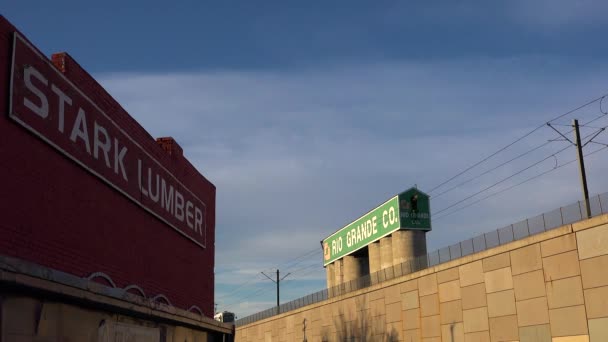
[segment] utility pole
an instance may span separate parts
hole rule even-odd
[[[578,119],[573,119],[572,125],[574,133],[574,142],[567,137],[548,122],[547,125],[564,138],[559,140],[567,141],[574,145],[577,149],[577,158],[579,162],[579,171],[583,194],[585,206],[585,218],[591,218],[591,212],[588,189],[587,183],[585,166],[584,161],[583,148],[589,143],[597,143],[592,141],[607,128],[606,127],[598,128],[598,130],[583,144],[581,140]],[[558,141],[556,140],[549,140],[552,141]],[[582,212],[580,216],[583,216]],[[604,145],[606,144],[598,143]]]
[[[591,218],[591,213],[588,190],[584,160],[580,135],[579,126],[578,120],[574,118],[573,123],[575,138],[575,145],[577,149],[577,154],[579,165],[580,177],[583,191],[584,203],[585,201],[586,218]]]
[[[262,272],[260,272],[270,280],[276,283],[276,288],[277,308],[277,314],[280,314],[280,281],[281,281],[287,277],[291,273],[288,273],[281,278],[280,277],[280,272],[278,268],[276,271],[276,281],[269,276]]]

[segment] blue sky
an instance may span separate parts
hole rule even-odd
[[[240,317],[274,305],[274,285],[259,272],[291,272],[281,291],[283,300],[293,299],[324,288],[319,241],[391,196],[415,184],[425,192],[537,126],[608,91],[608,46],[606,42],[608,3],[601,1],[553,1],[465,2],[361,2],[227,2],[185,1],[169,5],[165,2],[55,2],[7,0],[0,11],[47,54],[66,50],[99,81],[153,136],[174,136],[195,166],[217,186],[216,297],[218,308],[232,310]],[[429,251],[576,201],[581,196],[575,163],[434,222],[428,238]],[[564,148],[565,142],[552,143],[477,179],[480,174],[557,136],[545,127],[443,188],[447,189],[470,178],[476,179],[430,201],[436,212]],[[605,174],[608,152],[598,152],[587,159],[590,193],[608,192]],[[566,125],[575,117],[584,122],[598,118],[593,127],[583,127],[583,136],[608,123],[595,102],[555,122]],[[553,158],[491,189],[496,192],[554,167]],[[573,148],[555,156],[560,165],[575,157]],[[589,144],[588,153],[602,146]],[[608,142],[601,134],[596,141]]]

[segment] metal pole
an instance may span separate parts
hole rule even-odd
[[[276,277],[277,295],[277,313],[280,314],[279,297],[280,286],[279,285],[280,281],[279,276],[279,269],[277,269],[276,273]]]
[[[585,200],[586,217],[589,218],[591,217],[591,213],[589,199],[586,175],[581,141],[579,129],[579,124],[577,119],[573,119],[573,125],[575,134],[577,153],[579,164],[580,175],[583,192],[584,202]]]

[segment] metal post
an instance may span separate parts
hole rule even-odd
[[[279,269],[277,269],[276,272],[276,281],[267,275],[263,272],[260,273],[262,274],[268,278],[270,280],[276,283],[277,293],[277,306],[276,308],[277,314],[280,314],[280,303],[279,299],[280,297],[279,293],[280,285],[280,281],[286,278],[291,273],[288,273],[281,278],[279,278]]]
[[[583,197],[585,202],[586,218],[590,218],[591,214],[588,191],[586,175],[583,152],[582,151],[582,147],[579,129],[578,119],[573,119],[573,124],[575,135],[575,144],[577,149],[577,153],[579,164],[580,176],[583,193]]]
[[[542,216],[543,220],[543,230],[545,231],[547,230],[546,228],[545,215],[543,212]]]
[[[276,297],[277,305],[277,313],[280,314],[280,306],[279,302],[280,302],[279,298],[280,298],[279,294],[280,290],[279,283],[280,283],[279,274],[279,269],[277,269],[276,272],[276,276],[277,298]]]

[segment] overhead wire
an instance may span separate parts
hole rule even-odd
[[[504,151],[514,145],[518,142],[526,138],[536,132],[542,128],[548,123],[550,123],[568,115],[600,100],[600,106],[603,100],[608,94],[604,95],[589,101],[582,105],[560,115],[559,115],[545,123],[542,124],[529,131],[512,142],[506,145],[495,152],[477,162],[463,170],[459,172],[455,175],[435,186],[430,189],[428,193],[431,193],[439,188],[483,163]]]
[[[238,294],[239,292],[243,292],[245,286],[248,285],[257,280],[264,280],[263,278],[261,279],[256,278],[252,278],[237,286],[237,287],[228,293],[220,295],[215,299],[218,300],[230,296]],[[298,262],[288,267],[292,267],[307,259],[302,259],[308,256],[311,256],[314,252],[318,252],[321,248],[316,248],[306,252],[294,258],[289,260],[281,265],[286,265],[294,261],[301,259],[299,262]],[[274,269],[268,269],[261,272],[274,272],[278,267]],[[260,274],[256,274],[256,276]]]
[[[541,173],[526,179],[520,182],[501,190],[484,197],[452,211],[433,219],[435,220],[439,220],[445,217],[449,216],[458,212],[473,205],[505,192],[545,175],[574,162],[578,159],[574,159],[560,165],[554,167]],[[587,154],[584,156],[589,156],[608,148],[608,144],[598,143],[605,146]]]
[[[215,300],[218,300],[235,294],[241,291],[240,290],[240,289],[249,284],[257,280],[262,280],[255,277],[251,278],[247,281],[241,284],[236,288],[231,291],[231,292],[218,296]]]
[[[549,159],[571,147],[573,145],[568,145],[568,146],[523,169],[475,193],[456,202],[433,213],[435,216],[457,205],[486,191],[491,189],[509,179],[543,162],[548,159]],[[592,136],[594,137],[600,133],[596,132],[591,133],[582,138],[582,141]],[[465,182],[469,182],[482,176],[487,173],[483,173],[475,177],[473,177]],[[601,115],[588,122],[593,122],[603,117],[606,117],[606,115]],[[598,128],[600,132],[608,127],[608,126]],[[490,171],[492,171],[501,166],[511,161],[501,164]],[[513,160],[519,158],[521,155],[511,159]],[[533,150],[525,152],[523,155],[527,154]],[[571,133],[574,129],[570,130]],[[546,145],[546,143],[540,146]]]
[[[469,183],[470,182],[495,170],[512,162],[539,149],[551,143],[552,142],[548,141],[531,149],[513,158],[494,167],[474,177],[468,179],[438,194],[432,196],[433,200],[441,196],[454,190],[459,187]]]
[[[506,177],[491,185],[486,187],[483,189],[456,202],[433,213],[435,216],[457,205],[486,191],[491,189],[500,184],[522,173],[543,162],[551,158],[555,155],[560,153],[572,147],[573,146],[569,145],[560,150],[526,167],[507,177]]]

